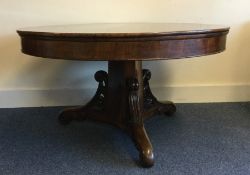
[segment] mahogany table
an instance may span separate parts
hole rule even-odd
[[[150,90],[149,82],[151,75],[150,71],[146,69],[142,69],[142,60],[174,59],[200,56],[219,53],[225,50],[226,41],[226,37],[229,31],[228,27],[198,24],[176,24],[154,23],[140,23],[138,24],[94,24],[53,26],[37,27],[21,29],[17,31],[21,37],[22,47],[22,52],[29,55],[48,58],[78,60],[84,61],[89,60],[93,61],[102,60],[108,61],[108,73],[104,71],[98,71],[95,75],[95,79],[99,84],[95,95],[85,106],[81,107],[66,109],[59,115],[59,121],[63,124],[68,124],[74,120],[81,121],[87,119],[95,121],[108,123],[118,127],[127,132],[133,140],[139,152],[140,159],[143,166],[148,167],[152,166],[154,163],[153,149],[144,127],[143,121],[157,114],[172,115],[176,110],[175,106],[172,102],[160,103]]]

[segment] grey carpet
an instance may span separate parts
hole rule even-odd
[[[139,168],[137,164],[137,152],[132,142],[128,136],[117,129],[109,126],[89,122],[77,123],[73,123],[66,127],[58,124],[57,119],[57,115],[63,107],[40,108],[0,109],[0,175],[78,175],[82,174],[135,175],[143,174],[196,175],[250,175],[250,103],[216,103],[212,104],[177,104],[178,111],[173,118],[169,118],[162,116],[158,116],[146,122],[145,125],[154,148],[155,160],[155,167],[148,169]]]

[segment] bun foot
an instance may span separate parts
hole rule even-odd
[[[164,114],[170,117],[174,116],[173,115],[176,111],[176,106],[173,104],[175,103],[169,102],[167,104],[163,104],[165,109],[164,112],[165,110]]]
[[[140,152],[139,158],[140,156],[140,160],[142,167],[149,168],[153,166],[154,164],[154,156],[152,150],[148,149],[150,150],[146,150],[142,152]]]
[[[71,123],[72,119],[70,119],[67,115],[67,113],[65,116],[65,112],[61,112],[59,115],[58,119],[59,123],[63,125],[67,125]]]

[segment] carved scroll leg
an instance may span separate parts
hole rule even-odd
[[[143,124],[143,120],[141,108],[141,104],[140,99],[138,94],[139,84],[137,79],[129,79],[127,84],[128,84],[129,93],[129,97],[128,101],[129,101],[130,122],[130,130],[132,138],[139,152],[140,159],[143,166],[145,167],[149,167],[153,166],[154,162],[153,148],[148,137]]]
[[[153,94],[151,90],[149,85],[149,81],[151,78],[151,73],[149,70],[145,69],[143,71],[143,81],[144,89],[143,87],[144,104],[144,108],[153,111],[150,113],[162,113],[169,116],[176,112],[176,107],[173,102],[168,101],[168,102],[163,103],[159,102],[155,96]]]
[[[97,73],[96,71],[95,77],[96,81],[100,83],[99,84],[95,95],[94,96],[85,106],[81,107],[70,108],[63,110],[60,114],[58,119],[61,124],[66,125],[70,123],[71,121],[76,120],[80,121],[84,120],[91,115],[94,115],[99,112],[100,113],[104,111],[104,107],[105,99],[107,88],[108,74],[104,71],[98,71]]]
[[[142,125],[134,125],[132,128],[132,134],[133,140],[135,144],[137,149],[138,149],[139,153],[140,160],[143,167],[152,167],[154,164],[154,159],[153,148],[145,130],[144,126]]]

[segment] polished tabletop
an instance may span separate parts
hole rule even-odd
[[[224,51],[226,46],[226,37],[229,31],[229,27],[216,25],[179,23],[99,23],[97,24],[83,24],[69,25],[47,26],[32,27],[20,29],[17,31],[21,37],[22,43],[22,52],[30,55],[49,58],[79,60],[89,60],[93,61],[100,60],[144,60],[167,59],[174,59],[179,58],[200,56],[214,54]]]
[[[104,36],[115,35],[120,36],[125,35],[129,35],[133,36],[138,35],[170,35],[174,34],[197,33],[207,33],[212,32],[227,31],[229,28],[225,26],[215,25],[200,24],[182,23],[97,23],[99,24],[92,23],[89,24],[64,25],[45,26],[31,27],[20,29],[19,28],[18,32],[25,33],[44,35],[68,35],[66,36],[73,35],[97,35]]]

